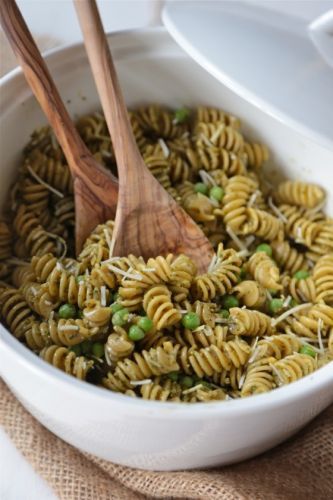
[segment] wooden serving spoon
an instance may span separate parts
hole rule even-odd
[[[74,0],[84,38],[85,44],[111,137],[118,168],[119,184],[118,202],[113,239],[113,254],[117,256],[127,255],[131,253],[147,258],[168,253],[185,253],[195,261],[200,272],[206,271],[213,254],[213,247],[198,226],[162,187],[149,171],[141,157],[133,135],[124,100],[95,0]]]
[[[73,177],[74,187],[76,222],[76,251],[79,252],[85,239],[97,225],[115,217],[118,193],[118,182],[116,178],[96,161],[81,139],[65,107],[44,61],[18,8],[14,0],[0,0],[0,14],[1,24],[11,46],[18,59],[29,84],[44,112],[63,150]]]

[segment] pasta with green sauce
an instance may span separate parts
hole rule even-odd
[[[62,151],[48,127],[36,130],[24,150],[21,164],[0,224],[0,309],[2,321],[16,338],[47,362],[73,376],[109,390],[144,399],[193,403],[240,398],[266,392],[290,383],[333,361],[333,219],[324,214],[325,191],[318,185],[285,179],[275,190],[265,179],[265,162],[270,158],[266,145],[251,142],[242,134],[240,120],[223,110],[207,107],[173,110],[151,104],[129,112],[134,135],[147,167],[167,191],[192,217],[210,240],[216,252],[206,272],[199,276],[194,262],[185,255],[153,256],[146,261],[140,256],[113,256],[112,251],[113,220],[100,225],[88,237],[78,257],[74,251],[75,218],[72,180]],[[77,120],[77,127],[84,141],[99,162],[116,174],[116,163],[104,116],[95,113]]]

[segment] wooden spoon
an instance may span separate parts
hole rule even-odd
[[[185,253],[195,261],[200,272],[207,270],[213,251],[212,246],[199,227],[184,211],[163,188],[147,169],[138,149],[133,135],[126,108],[96,3],[94,0],[74,0],[85,42],[86,48],[110,133],[117,162],[119,181],[119,194],[113,239],[113,254],[119,256],[127,255],[131,253],[147,258],[168,253]]]
[[[79,252],[85,239],[97,225],[115,217],[118,192],[118,182],[116,178],[96,161],[81,139],[63,103],[45,63],[14,0],[0,0],[0,16],[1,24],[10,44],[18,59],[28,82],[49,121],[58,140],[63,150],[73,177],[74,187],[76,222],[76,251]]]

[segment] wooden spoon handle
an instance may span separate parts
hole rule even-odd
[[[65,107],[44,61],[20,12],[14,0],[0,0],[0,20],[9,42],[20,63],[29,84],[48,119],[64,152],[73,176],[78,177],[85,183],[89,184],[89,178],[91,178],[91,166],[99,168],[80,137]],[[114,177],[116,191],[117,181]]]
[[[74,0],[75,5],[85,42],[86,49],[95,80],[98,91],[111,137],[117,161],[120,180],[126,165],[126,175],[138,175],[138,170],[142,164],[141,157],[136,145],[126,107],[113,62],[111,54],[104,31],[102,23],[95,0]]]

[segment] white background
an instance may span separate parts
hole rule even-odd
[[[30,466],[16,450],[2,430],[0,428],[0,500],[47,500],[56,498],[45,482],[34,472]],[[18,0],[17,2],[30,28],[34,35],[47,36],[53,39],[55,45],[74,42],[81,39],[80,29],[75,16],[75,12],[71,0]],[[155,24],[159,22],[159,12],[163,1],[155,0],[99,0],[99,6],[106,31],[120,30]],[[262,5],[268,8],[286,12],[301,17],[310,21],[333,6],[332,0],[323,1],[317,0],[271,1],[251,2]]]

